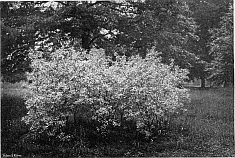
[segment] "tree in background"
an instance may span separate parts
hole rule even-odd
[[[45,25],[41,26],[40,36],[47,36],[55,41],[52,46],[57,45],[66,38],[69,38],[70,46],[80,47],[89,51],[89,49],[93,47],[106,49],[106,55],[114,56],[115,51],[120,53],[118,54],[124,54],[129,57],[140,53],[142,57],[146,57],[147,50],[155,46],[156,50],[163,52],[162,56],[164,61],[170,63],[171,59],[175,59],[176,64],[185,67],[187,64],[188,56],[193,57],[183,46],[189,39],[194,38],[195,24],[192,18],[190,18],[189,9],[185,3],[181,3],[176,0],[162,1],[156,1],[148,0],[142,2],[138,1],[110,2],[96,2],[92,3],[84,2],[58,2],[57,6],[53,13],[48,19]]]
[[[198,78],[196,79],[201,79],[201,87],[204,88],[206,79],[209,77],[209,72],[207,69],[208,66],[211,62],[213,58],[212,54],[210,52],[210,46],[208,45],[211,39],[211,35],[210,30],[211,29],[218,27],[220,21],[220,17],[222,17],[226,11],[228,7],[228,1],[220,0],[215,1],[207,0],[202,1],[196,0],[192,0],[194,1],[190,1],[186,2],[188,3],[193,14],[192,16],[195,18],[196,23],[198,27],[195,34],[199,37],[199,40],[190,41],[189,46],[191,50],[196,56],[197,58],[192,65],[189,70],[190,70],[190,77],[191,79]]]
[[[229,12],[227,13],[222,17],[218,28],[214,28],[210,30],[211,35],[212,34],[211,38],[210,47],[210,53],[213,57],[213,59],[209,66],[209,71],[211,75],[209,79],[220,85],[223,84],[225,87],[232,83],[233,85],[234,81],[234,56],[233,51],[234,53],[233,43],[234,45],[233,36],[233,7],[232,3],[230,3],[229,8]]]
[[[218,0],[214,1],[208,0],[200,1],[168,0],[164,1],[160,0],[155,1],[151,0],[144,1],[126,1],[118,2],[104,1],[88,2],[83,1],[65,2],[61,1],[57,2],[2,2],[1,7],[2,15],[1,19],[2,39],[1,57],[2,74],[10,74],[14,72],[24,72],[30,70],[30,61],[28,57],[29,49],[39,50],[44,52],[43,58],[48,58],[52,52],[61,47],[72,47],[89,51],[92,48],[104,48],[107,56],[112,56],[115,61],[115,53],[129,57],[136,54],[140,54],[144,58],[149,49],[154,46],[157,51],[162,52],[161,56],[163,62],[169,64],[173,58],[175,64],[190,70],[189,79],[199,78],[202,82],[201,87],[205,87],[205,81],[209,75],[209,71],[206,69],[214,57],[210,52],[209,42],[211,38],[210,29],[218,27],[220,19],[227,10],[228,2],[223,0]]]
[[[29,69],[28,51],[33,42],[32,40],[34,37],[34,30],[33,26],[29,23],[30,21],[29,16],[32,16],[32,6],[31,2],[1,2],[1,42],[2,40],[1,49],[1,73],[3,74],[16,73],[22,72],[30,70]]]
[[[2,52],[4,52],[2,66],[5,72],[11,72],[22,71],[20,68],[23,62],[29,63],[28,58],[28,51],[30,48],[43,51],[45,59],[55,50],[62,47],[72,47],[81,48],[88,51],[93,47],[106,49],[106,55],[113,56],[116,51],[120,54],[124,54],[129,57],[136,54],[141,54],[142,58],[146,56],[147,50],[155,46],[156,50],[163,52],[161,56],[166,63],[170,63],[171,59],[174,59],[176,64],[187,69],[189,60],[195,56],[184,48],[185,43],[191,38],[194,38],[195,24],[189,13],[189,9],[186,4],[176,0],[162,1],[156,1],[148,0],[142,2],[126,1],[118,3],[116,2],[103,2],[99,1],[95,2],[41,2],[6,2],[2,3],[2,10],[5,14],[2,17],[3,32],[2,36],[4,40]],[[28,66],[27,64],[22,67],[27,71]],[[14,41],[15,45],[10,45],[10,40]],[[19,58],[20,53],[23,57]],[[12,33],[16,31],[17,35]],[[10,23],[14,20],[14,23]]]
[[[82,48],[89,51],[90,48],[96,46],[102,47],[101,43],[105,43],[108,40],[105,36],[112,34],[116,27],[116,16],[121,16],[122,9],[119,10],[115,8],[122,5],[114,2],[97,2],[93,3],[83,2],[48,2],[1,2],[1,13],[2,11],[1,24],[2,37],[1,58],[2,62],[1,64],[2,70],[1,72],[3,75],[8,74],[28,71],[29,65],[28,53],[30,49],[40,50],[44,51],[44,58],[45,58],[56,49],[64,46]]]
[[[176,65],[178,65],[184,68],[188,68],[190,63],[195,57],[191,52],[187,50],[185,46],[188,41],[197,38],[194,34],[196,28],[196,24],[192,18],[187,4],[180,1],[175,0],[159,1],[148,0],[141,3],[134,3],[137,9],[136,16],[128,20],[128,23],[124,24],[120,29],[123,34],[119,35],[116,43],[124,45],[129,50],[128,52],[132,51],[142,53],[141,56],[145,57],[147,50],[152,48],[154,46],[157,51],[162,52],[161,56],[164,62],[169,64],[172,59],[174,59]]]

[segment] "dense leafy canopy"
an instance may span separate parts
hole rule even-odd
[[[209,30],[219,27],[220,19],[228,10],[228,1],[221,0],[213,1],[208,0],[200,1],[192,1],[174,0],[160,1],[147,0],[145,1],[123,1],[119,2],[111,1],[105,1],[87,2],[83,1],[65,2],[61,1],[57,2],[2,2],[1,7],[2,15],[1,19],[2,39],[1,56],[2,74],[7,74],[17,72],[24,72],[30,70],[30,61],[28,57],[29,48],[44,51],[43,57],[47,57],[52,52],[61,47],[73,47],[78,50],[81,48],[89,51],[93,47],[105,49],[106,55],[110,56],[115,60],[114,53],[124,54],[129,57],[133,55],[138,54],[145,58],[147,51],[154,46],[157,51],[162,52],[162,61],[169,64],[172,58],[175,60],[175,64],[190,70],[189,79],[199,78],[205,80],[210,74],[207,68],[214,58],[210,50],[209,44],[212,36]]]
[[[198,26],[197,30],[195,34],[199,37],[199,41],[190,41],[189,46],[189,47],[192,51],[197,57],[197,58],[194,63],[190,69],[190,78],[198,78],[202,80],[202,85],[200,86],[204,87],[205,85],[205,80],[210,74],[207,68],[208,66],[212,61],[213,57],[211,53],[210,52],[210,48],[209,44],[211,40],[211,35],[210,30],[219,26],[220,20],[221,17],[227,12],[228,8],[228,2],[230,1],[225,1],[221,0],[215,1],[206,0],[202,1],[196,0],[197,1],[192,1],[188,2],[190,9],[193,13],[193,17],[195,18],[196,23]]]
[[[234,79],[234,56],[233,51],[234,53],[233,43],[234,45],[233,36],[233,7],[231,3],[230,5],[229,12],[224,15],[221,19],[220,23],[219,28],[215,28],[211,30],[212,37],[211,38],[212,40],[210,44],[210,52],[213,57],[214,57],[209,67],[209,69],[211,73],[210,79],[216,81],[218,85],[219,84],[224,84],[224,86],[228,86],[231,82],[233,85]]]
[[[82,48],[89,51],[92,47],[103,48],[106,50],[106,54],[113,56],[115,51],[130,56],[137,53],[144,57],[146,56],[147,50],[155,46],[158,51],[164,52],[162,55],[164,61],[169,63],[171,59],[175,59],[176,64],[187,68],[187,62],[183,62],[183,59],[189,61],[193,58],[193,54],[188,52],[183,46],[190,38],[195,38],[194,34],[196,26],[194,21],[190,16],[190,11],[186,4],[175,1],[153,1],[149,0],[142,2],[124,2],[120,3],[110,2],[55,2],[6,2],[2,4],[2,8],[6,8],[7,12],[2,16],[3,28],[6,32],[2,34],[5,43],[4,48],[3,67],[10,67],[5,71],[10,72],[17,71],[11,67],[13,64],[17,69],[20,64],[15,61],[16,59],[28,61],[27,58],[29,48],[37,49],[46,52],[51,52],[62,46]],[[16,46],[8,45],[10,40],[15,38],[19,39],[14,41]],[[25,56],[21,58],[17,55],[16,51]]]
[[[1,48],[1,73],[5,74],[7,73],[11,73],[23,71],[27,71],[29,67],[28,56],[28,50],[31,44],[35,43],[32,40],[34,36],[34,34],[32,26],[28,23],[29,19],[26,18],[29,16],[31,10],[29,9],[31,4],[23,1],[21,6],[20,3],[14,2],[1,2],[1,43],[2,41]]]

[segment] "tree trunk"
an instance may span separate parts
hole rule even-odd
[[[84,31],[82,35],[82,47],[83,49],[88,50],[90,49],[90,40],[89,36],[90,38],[89,31]]]
[[[213,86],[213,85],[212,81],[209,81],[210,87],[211,89]]]
[[[205,88],[205,84],[206,80],[205,77],[201,77],[200,80],[201,78],[201,88]]]
[[[225,79],[223,87],[229,87],[228,81],[226,80]]]

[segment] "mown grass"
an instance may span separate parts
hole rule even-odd
[[[5,95],[19,97],[23,97],[30,94],[29,90],[27,88],[27,82],[21,81],[23,82],[11,83],[1,82],[1,96]]]
[[[185,152],[192,151],[190,155],[176,155],[179,156],[235,156],[234,143],[234,95],[233,88],[213,88],[215,89],[203,90],[191,90],[190,94],[191,98],[191,103],[185,106],[188,111],[183,115],[179,118],[181,123],[183,123],[185,127],[189,129],[188,134],[182,137],[183,140],[181,145]]]
[[[168,139],[164,141],[155,141],[145,144],[139,144],[137,148],[126,144],[111,144],[107,147],[99,147],[87,150],[88,156],[158,156],[171,157],[175,156],[179,157],[200,156],[202,157],[207,156],[235,156],[234,133],[234,90],[231,88],[214,88],[207,90],[192,89],[190,92],[191,99],[191,103],[185,105],[187,112],[173,119],[172,136]],[[21,83],[11,84],[1,83],[1,101],[2,119],[6,120],[10,118],[16,121],[8,125],[7,122],[2,125],[2,129],[6,129],[5,133],[1,133],[7,136],[14,135],[14,138],[5,138],[2,145],[6,151],[12,150],[12,153],[17,152],[17,141],[12,140],[19,140],[22,133],[23,133],[27,130],[20,130],[23,128],[15,125],[19,125],[20,117],[26,113],[23,96],[30,94],[25,83]],[[17,134],[17,129],[22,132]],[[11,131],[12,127],[15,129]]]

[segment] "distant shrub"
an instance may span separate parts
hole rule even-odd
[[[169,113],[173,113],[178,109],[182,107],[185,102],[189,100],[188,90],[183,88],[178,88],[185,78],[186,80],[187,71],[176,66],[163,64],[158,56],[158,53],[151,50],[144,60],[138,56],[132,57],[128,59],[124,56],[116,56],[116,61],[111,61],[105,54],[103,50],[94,49],[88,54],[70,49],[61,49],[51,54],[50,58],[44,59],[40,57],[40,52],[31,52],[33,72],[29,74],[29,79],[33,82],[28,86],[34,93],[32,96],[28,97],[26,102],[28,110],[28,115],[22,119],[31,126],[31,130],[42,131],[50,130],[50,134],[55,134],[58,129],[65,126],[69,116],[75,116],[75,122],[78,117],[90,121],[95,121],[99,123],[96,129],[99,131],[105,130],[107,126],[119,127],[123,127],[125,121],[134,120],[138,130],[144,132],[148,135],[152,128],[155,128],[156,123],[166,117]],[[62,139],[63,134],[59,136]]]

